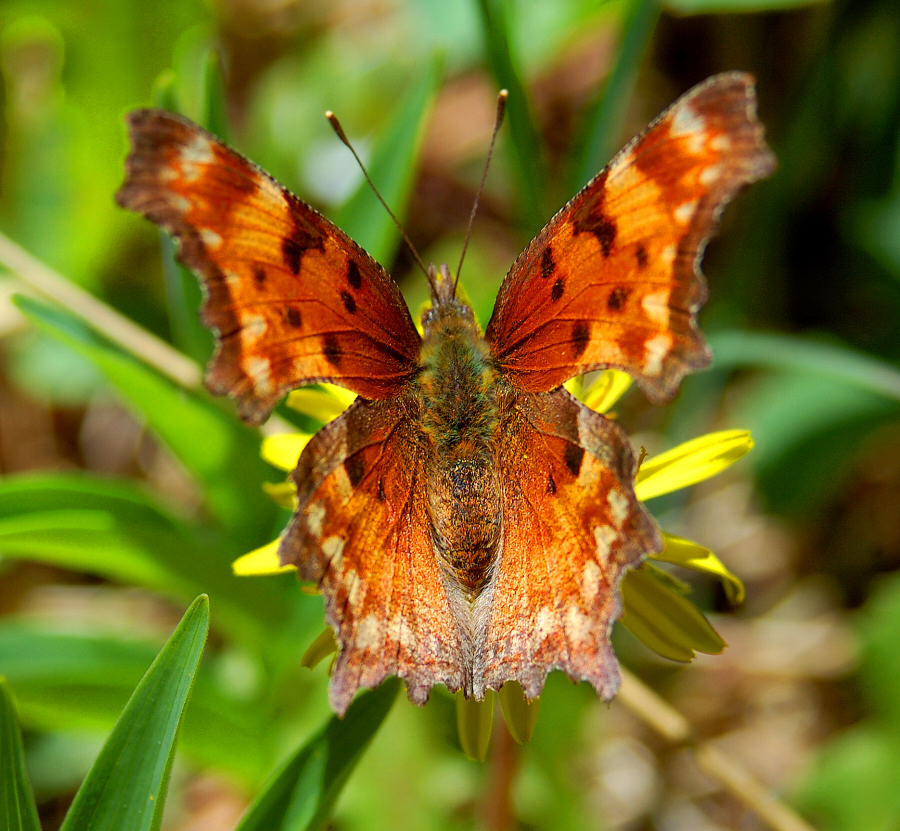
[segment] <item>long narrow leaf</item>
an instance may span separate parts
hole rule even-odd
[[[624,24],[624,34],[605,87],[592,115],[588,119],[588,135],[580,165],[575,171],[571,189],[574,193],[603,168],[617,149],[627,103],[632,94],[640,67],[647,50],[663,5],[662,0],[634,0],[630,13]]]
[[[181,521],[130,482],[86,475],[53,473],[13,476],[0,480],[0,556],[42,561],[161,591],[173,598],[187,599],[205,591],[216,599],[220,625],[240,641],[258,644],[270,641],[272,632],[283,629],[296,612],[298,598],[290,587],[276,581],[246,581],[233,576],[230,562],[243,552],[231,539],[213,530],[198,528]]]
[[[158,644],[132,639],[122,639],[101,633],[93,634],[49,631],[41,627],[20,622],[0,622],[0,664],[16,691],[22,723],[30,728],[48,731],[109,731],[159,650]],[[268,710],[257,701],[233,696],[207,673],[201,672],[194,686],[180,742],[184,753],[198,763],[230,771],[248,781],[257,781],[269,768],[269,735],[262,727]]]
[[[509,22],[506,17],[505,0],[480,0],[479,5],[481,11],[485,42],[492,72],[498,84],[498,89],[508,89],[507,119],[512,137],[512,156],[523,209],[523,217],[531,234],[536,233],[547,219],[544,209],[546,170],[542,141],[529,103],[529,99],[516,62],[511,43]]]
[[[324,826],[341,791],[367,746],[387,715],[399,689],[399,681],[391,679],[375,690],[361,694],[353,703],[343,719],[332,717],[325,728],[293,756],[251,805],[236,831],[313,831]]]
[[[442,61],[437,57],[400,102],[390,124],[390,129],[379,141],[367,170],[387,203],[398,217],[402,217],[408,203],[424,129],[441,77]],[[392,219],[380,204],[368,184],[364,182],[335,215],[334,222],[361,245],[380,263],[390,264],[398,243],[398,234]]]
[[[6,679],[0,676],[0,829],[7,831],[40,831],[40,825],[35,801],[25,767],[22,739]]]
[[[261,492],[260,485],[267,475],[267,468],[259,458],[257,435],[244,427],[211,399],[180,389],[135,357],[124,352],[83,321],[64,310],[45,305],[31,298],[17,297],[15,302],[25,316],[36,325],[89,359],[109,380],[139,417],[143,418],[204,487],[210,506],[223,526],[245,547],[252,547],[271,527],[275,514],[274,506]]]
[[[159,829],[178,729],[200,662],[209,626],[209,606],[207,597],[201,596],[190,606],[181,622],[138,686],[76,796],[60,831],[148,831]]]
[[[760,367],[791,370],[818,375],[848,386],[877,393],[889,399],[900,400],[900,369],[893,365],[847,347],[789,335],[735,331],[720,333],[710,337],[715,368]]]

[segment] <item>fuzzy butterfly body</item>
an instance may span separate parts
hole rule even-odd
[[[513,679],[534,699],[552,668],[590,682],[605,699],[616,693],[618,673],[608,634],[622,607],[618,588],[625,571],[662,546],[658,528],[634,495],[635,457],[620,427],[573,399],[560,385],[570,377],[607,366],[626,370],[657,403],[672,398],[683,375],[708,364],[709,355],[695,320],[707,292],[698,264],[724,204],[744,185],[770,174],[775,165],[756,117],[753,79],[743,73],[727,73],[696,86],[659,117],[554,217],[517,260],[501,286],[491,319],[483,336],[470,309],[456,298],[450,273],[431,269],[432,307],[424,313],[420,337],[396,285],[387,273],[345,234],[243,157],[182,117],[156,110],[138,110],[128,117],[133,147],[118,200],[176,235],[182,261],[197,273],[207,293],[202,317],[219,338],[206,378],[212,392],[233,396],[244,419],[260,424],[286,391],[315,381],[341,384],[359,395],[348,410],[317,433],[303,451],[293,474],[298,507],[282,539],[279,556],[321,587],[339,648],[330,686],[331,706],[343,714],[359,687],[374,687],[390,674],[405,678],[410,699],[423,704],[435,683],[477,698]]]

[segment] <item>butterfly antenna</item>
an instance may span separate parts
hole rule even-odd
[[[430,283],[431,277],[428,271],[402,225],[381,195],[368,173],[362,161],[346,135],[336,115],[330,109],[325,115],[338,137],[354,156],[368,184],[395,224],[409,249],[415,261],[425,274]]]
[[[508,94],[508,90],[504,89],[498,95],[494,126],[485,164],[470,215],[465,237],[454,284],[454,296],[458,285],[460,273],[469,242],[474,221],[482,192],[484,188],[497,136],[503,121]]]

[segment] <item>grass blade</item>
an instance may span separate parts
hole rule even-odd
[[[390,710],[400,685],[398,679],[390,679],[373,691],[365,692],[356,698],[343,719],[332,717],[324,729],[295,754],[251,805],[236,831],[311,831],[324,827],[338,797],[359,759]]]
[[[580,165],[574,172],[574,180],[571,184],[571,192],[576,192],[605,166],[617,149],[627,103],[632,94],[639,70],[647,50],[663,5],[662,0],[635,0],[624,26],[624,35],[606,84],[592,114],[587,121],[588,126],[587,137]]]
[[[512,151],[513,163],[528,231],[535,234],[548,219],[544,207],[546,172],[543,144],[529,103],[529,99],[511,48],[509,26],[506,16],[504,0],[480,0],[479,5],[482,15],[485,43],[492,72],[499,86],[508,90],[509,96],[506,108],[506,117],[512,137]]]
[[[268,467],[260,460],[258,435],[242,425],[224,409],[201,393],[192,393],[178,388],[140,360],[116,346],[85,322],[62,309],[49,306],[28,297],[17,297],[14,302],[29,320],[91,361],[117,390],[140,418],[145,419],[160,438],[197,478],[204,488],[210,507],[224,528],[233,534],[237,546],[250,549],[272,530],[276,508],[261,491],[261,484],[268,476]]]
[[[201,596],[190,606],[181,622],[138,686],[78,792],[60,831],[148,831],[159,829],[178,728],[196,675],[209,627],[209,606],[207,596]]]
[[[441,78],[442,61],[437,57],[399,104],[387,134],[382,136],[367,167],[370,175],[387,203],[398,218],[402,218],[408,203],[420,147],[428,115]],[[393,221],[378,201],[368,184],[364,182],[334,216],[334,222],[361,245],[380,263],[390,265],[398,244],[398,233]]]
[[[0,827],[6,831],[41,831],[36,805],[26,771],[21,733],[16,720],[15,711],[6,679],[0,676]]]

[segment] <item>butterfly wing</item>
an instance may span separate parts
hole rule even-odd
[[[552,390],[572,376],[603,367],[615,367],[630,373],[654,402],[670,399],[685,373],[707,366],[710,354],[696,325],[696,314],[708,294],[699,264],[707,240],[714,233],[721,210],[743,185],[771,174],[776,162],[763,140],[763,128],[757,120],[753,78],[740,72],[712,77],[677,100],[559,212],[518,258],[502,285],[485,335],[504,373],[520,389],[535,392]]]
[[[486,688],[498,689],[505,681],[517,679],[530,699],[540,694],[548,670],[561,669],[575,680],[588,680],[605,699],[611,698],[618,686],[618,670],[609,639],[612,623],[621,613],[619,584],[626,569],[663,547],[658,529],[633,493],[636,461],[622,429],[559,389],[549,394],[520,394],[508,418],[498,461],[503,493],[503,536],[496,573],[486,595],[479,599],[473,691],[480,698]]]
[[[374,687],[391,674],[405,679],[410,699],[423,705],[433,684],[443,683],[451,690],[461,689],[472,668],[470,639],[459,630],[432,546],[423,477],[424,467],[418,431],[421,404],[411,397],[399,397],[390,401],[358,402],[316,434],[304,450],[292,478],[297,486],[298,508],[286,532],[280,551],[282,562],[297,564],[302,579],[317,581],[324,593],[327,620],[334,630],[340,648],[329,687],[333,710],[343,715],[358,687]]]
[[[381,398],[399,393],[416,370],[420,340],[400,291],[389,275],[349,237],[248,160],[187,119],[161,110],[143,109],[128,114],[132,150],[126,162],[126,180],[117,195],[118,204],[142,214],[177,237],[181,261],[199,275],[207,296],[202,311],[204,323],[218,333],[218,348],[207,370],[207,387],[216,394],[228,394],[236,400],[242,417],[255,424],[263,421],[286,391],[320,380],[339,384],[369,399]]]

